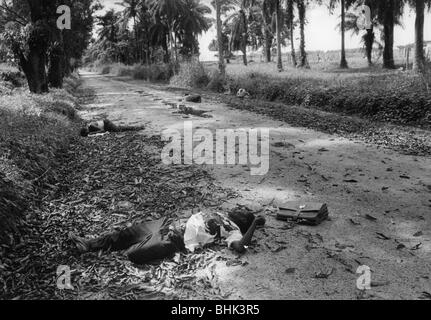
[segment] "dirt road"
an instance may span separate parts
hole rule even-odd
[[[249,166],[208,166],[219,183],[238,192],[242,197],[224,205],[226,209],[240,203],[256,208],[287,200],[327,202],[330,213],[330,220],[317,227],[297,226],[290,228],[284,223],[277,221],[271,211],[267,211],[267,227],[257,232],[257,243],[241,260],[244,264],[237,266],[228,266],[222,261],[218,262],[216,270],[220,285],[231,299],[350,299],[363,298],[386,299],[419,299],[431,291],[431,158],[406,156],[365,144],[272,120],[261,115],[230,109],[225,105],[206,99],[200,104],[187,104],[208,112],[213,118],[189,117],[174,112],[169,103],[176,103],[181,96],[180,92],[167,91],[144,82],[130,81],[83,72],[84,86],[94,90],[97,97],[93,103],[86,106],[81,115],[90,120],[106,116],[117,124],[146,125],[146,134],[159,134],[166,128],[182,129],[185,121],[192,121],[194,129],[203,128],[207,129],[270,128],[270,172],[264,176],[251,176]],[[362,293],[356,288],[357,268],[363,264],[371,268],[372,289]]]

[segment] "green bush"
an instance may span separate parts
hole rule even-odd
[[[136,79],[149,81],[154,82],[165,82],[169,81],[174,74],[176,68],[174,64],[154,64],[152,65],[144,65],[136,66],[133,70],[133,78]]]
[[[171,78],[170,84],[174,86],[180,87],[191,88],[203,88],[207,86],[210,80],[210,78],[207,72],[202,64],[198,62],[188,62],[190,63],[185,63],[181,65],[178,73]]]
[[[214,71],[211,76],[210,79],[210,80],[207,86],[207,89],[212,91],[220,93],[225,92],[226,85],[227,83],[226,79],[224,79],[218,71]]]

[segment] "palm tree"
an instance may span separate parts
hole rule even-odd
[[[414,70],[418,72],[424,72],[425,61],[424,48],[424,18],[425,4],[425,0],[416,0],[415,3],[416,16],[415,23],[415,53],[414,66]]]
[[[290,36],[291,52],[292,63],[295,68],[297,65],[295,49],[294,40],[294,29],[295,25],[294,18],[294,4],[295,0],[287,0],[287,22],[289,29]]]
[[[298,14],[299,18],[300,30],[300,58],[299,67],[302,67],[309,68],[306,50],[305,49],[305,34],[306,12],[306,7],[308,3],[308,0],[297,0]]]
[[[150,37],[150,41],[153,46],[162,48],[164,52],[163,62],[168,63],[171,59],[169,48],[169,30],[165,23],[164,23],[159,15],[153,15],[153,20],[151,25],[149,29]]]
[[[208,6],[204,5],[198,0],[185,0],[185,10],[180,16],[177,22],[176,29],[180,30],[184,52],[188,55],[192,55],[198,53],[199,49],[197,37],[203,33],[209,30],[212,24],[212,19],[208,18],[207,15],[211,14],[211,10]]]
[[[416,12],[415,27],[415,54],[414,65],[413,67],[415,71],[421,73],[425,72],[425,66],[424,41],[424,21],[425,9],[426,3],[430,8],[431,4],[431,0],[409,0],[410,5],[414,6]]]
[[[265,58],[266,62],[271,62],[271,58],[272,56],[271,52],[273,39],[274,37],[270,27],[272,14],[271,7],[271,0],[262,0],[260,4],[262,17],[262,32],[264,39]]]
[[[143,47],[143,43],[145,43],[145,61],[147,64],[151,64],[151,35],[150,30],[154,22],[150,13],[148,7],[145,2],[141,2],[141,4],[139,7],[137,18],[138,18],[138,22],[137,29],[142,30],[141,35],[139,38],[141,43],[141,47]]]
[[[383,6],[379,8],[379,4],[371,0],[366,0],[364,4],[371,8],[371,20],[372,24],[371,28],[366,30],[366,33],[362,37],[362,41],[364,44],[368,61],[369,66],[373,65],[372,58],[373,46],[375,43],[379,45],[379,47],[384,48],[382,44],[385,40],[384,39],[385,34],[383,25],[382,12]],[[361,30],[357,26],[358,15],[351,12],[346,12],[345,29],[347,31],[351,31],[355,34],[359,34]],[[381,34],[383,35],[382,39],[382,43],[376,40],[374,29],[379,29]],[[401,25],[401,14],[399,13],[395,15],[395,25]],[[339,25],[340,30],[342,25]]]
[[[282,23],[283,19],[281,19],[280,4],[280,0],[275,0],[275,10],[276,30],[277,50],[277,68],[279,72],[283,71],[282,59],[281,44],[281,33]]]
[[[130,19],[134,20],[133,21],[134,34],[135,38],[136,54],[136,59],[137,61],[141,58],[139,57],[140,53],[138,42],[138,32],[137,21],[136,19],[138,15],[139,7],[141,5],[141,1],[139,0],[124,0],[121,2],[117,2],[116,4],[121,6],[125,8],[124,9],[122,13],[122,19],[124,23],[123,27],[127,28],[127,25]]]
[[[217,31],[218,53],[218,62],[219,72],[222,78],[226,77],[225,76],[225,69],[223,43],[222,23],[221,16],[221,5],[222,7],[221,1],[223,0],[214,0],[213,2],[213,6],[215,6],[216,10],[216,23]]]
[[[341,42],[341,57],[340,68],[342,69],[346,69],[348,68],[348,64],[346,59],[345,44],[345,0],[340,0],[341,4],[341,37],[342,41]]]
[[[339,26],[341,33],[341,54],[340,69],[344,69],[348,68],[348,64],[346,59],[345,42],[346,19],[346,9],[347,9],[357,0],[331,0],[329,6],[331,11],[333,10],[337,2],[340,2],[341,12],[341,22]]]
[[[170,43],[171,51],[174,52],[175,59],[176,63],[178,60],[176,42],[173,37],[174,31],[174,26],[177,19],[185,10],[185,4],[183,0],[149,0],[148,4],[150,10],[154,16],[159,16],[166,25],[169,32],[168,38]]]
[[[232,30],[231,37],[231,47],[235,50],[241,50],[243,54],[243,62],[246,67],[248,63],[247,56],[248,34],[248,29],[247,8],[250,4],[250,0],[231,0],[230,2],[234,7],[235,9],[239,8],[239,10],[234,10],[234,12],[228,16],[225,22],[226,25],[230,25],[230,29]]]
[[[377,3],[369,1],[374,4],[373,5],[377,11],[377,17],[379,21],[383,26],[383,31],[385,46],[384,44],[383,61],[383,67],[389,69],[394,69],[395,65],[393,49],[394,43],[394,29],[395,25],[402,15],[404,7],[404,0],[382,0]]]

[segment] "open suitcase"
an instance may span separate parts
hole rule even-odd
[[[287,202],[279,205],[279,211],[277,214],[277,220],[287,221],[292,220],[300,224],[304,224],[316,226],[328,218],[328,214],[329,216],[327,205],[322,203],[306,202]]]

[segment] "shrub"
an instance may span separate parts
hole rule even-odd
[[[155,82],[165,82],[169,81],[174,74],[175,66],[172,64],[155,64],[151,65],[143,65],[135,66],[133,70],[133,78],[143,80]]]
[[[171,78],[170,84],[178,87],[195,88],[203,88],[207,86],[210,81],[210,77],[209,77],[207,72],[202,64],[198,62],[191,62],[182,64],[178,73]]]
[[[218,71],[214,71],[211,76],[210,79],[210,80],[207,86],[207,89],[218,93],[225,92],[227,82],[226,79],[224,79]]]
[[[107,65],[108,66],[104,66],[101,68],[101,72],[99,72],[103,75],[110,74],[111,70],[111,66]]]

